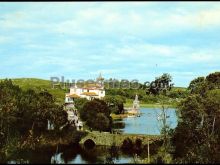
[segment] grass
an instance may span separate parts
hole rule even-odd
[[[186,91],[188,89],[185,87],[174,87],[170,89],[172,90],[170,91],[179,91],[177,90],[182,91]]]
[[[36,90],[34,91],[39,91],[46,90],[53,95],[56,100],[57,103],[62,104],[64,103],[65,93],[67,93],[67,90],[61,89],[54,89],[52,88],[50,80],[46,80],[34,78],[18,78],[14,79],[11,79],[14,84],[17,85],[24,90],[31,89]]]
[[[162,104],[158,103],[141,103],[140,106],[142,108],[161,108]],[[173,104],[164,104],[165,106],[169,106],[170,108],[174,108],[177,107]],[[131,103],[125,103],[124,106],[127,107],[132,107],[133,104]]]
[[[162,102],[162,100],[158,100],[158,102],[155,102],[147,103],[143,101],[140,101],[140,107],[143,108],[161,108],[162,104],[159,102]],[[175,100],[176,99],[167,98],[171,100],[164,100],[167,102],[163,105],[170,107],[171,108],[175,108],[177,103]],[[132,99],[126,99],[126,104],[125,102],[124,107],[132,107],[133,103],[134,100]],[[182,87],[178,87],[175,89],[176,91],[177,89],[178,88],[178,89]],[[185,90],[185,88],[182,88],[182,90]]]
[[[111,116],[113,120],[118,119],[126,118],[128,115],[129,114],[111,114]]]

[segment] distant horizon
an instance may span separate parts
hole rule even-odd
[[[9,79],[37,79],[49,81],[51,80],[50,78],[52,77],[48,78],[34,77],[6,77],[4,78],[0,77],[0,80]],[[92,78],[73,78],[67,77],[65,78],[64,76],[64,80],[66,83],[66,80],[70,80],[71,81],[73,79],[77,80],[75,81],[82,79],[86,81],[86,80],[90,79],[94,80],[96,79],[98,75],[96,77]],[[107,79],[113,78],[114,79],[120,80],[125,79],[130,81],[134,79],[119,78],[115,77],[111,77],[107,78],[104,76],[102,77],[106,80]],[[196,77],[192,79],[186,86],[182,86],[176,85],[174,81],[172,79],[172,83],[174,83],[174,87],[182,87],[186,88],[188,87],[190,82],[194,79],[198,77]],[[139,80],[137,81],[142,84],[147,81],[149,81],[150,82],[155,80],[156,79],[149,80],[139,81],[140,80],[138,79],[135,80]],[[58,77],[61,81],[61,75],[60,77],[56,76],[53,77]],[[208,75],[204,75],[201,77],[205,77]],[[159,76],[161,76],[160,74]]]
[[[0,78],[30,78],[49,79],[54,76],[64,76],[68,79],[93,79],[101,72],[105,78],[137,79],[141,82],[152,81],[157,77],[164,73],[168,73],[172,76],[175,86],[183,87],[187,87],[194,78],[207,75],[220,70],[220,3],[216,2],[108,2],[25,2],[21,3],[17,2],[0,2],[0,57],[1,61],[0,70]]]

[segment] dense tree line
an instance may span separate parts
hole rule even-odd
[[[54,126],[55,131],[59,131],[60,126],[61,126],[67,122],[67,113],[63,111],[63,107],[59,105],[55,104],[55,100],[51,94],[46,91],[41,91],[37,92],[31,89],[25,90],[21,90],[20,86],[13,85],[12,81],[7,79],[0,82],[0,148],[7,150],[7,147],[11,145],[16,148],[20,144],[24,143],[32,136],[37,136],[47,131],[47,125],[49,120]]]
[[[174,158],[177,162],[186,163],[220,163],[220,143],[220,98],[220,72],[216,72],[211,74],[206,77],[199,77],[193,80],[188,87],[190,91],[190,95],[180,103],[179,108],[179,119],[178,124],[174,132],[173,138],[172,140],[175,147]]]
[[[150,82],[140,83],[138,84],[138,88],[132,89],[134,88],[124,88],[120,87],[120,83],[120,81],[116,81],[119,85],[113,86],[111,87],[113,88],[106,88],[106,95],[110,97],[111,95],[112,97],[119,96],[123,98],[121,99],[129,99],[133,100],[134,99],[136,94],[138,95],[139,100],[143,103],[149,103],[147,104],[157,103],[161,102],[161,99],[166,100],[169,105],[170,102],[175,103],[177,98],[178,99],[182,99],[186,97],[189,93],[189,90],[187,90],[179,88],[173,88],[172,78],[170,74],[164,73],[164,74],[158,77],[156,77],[154,81]]]

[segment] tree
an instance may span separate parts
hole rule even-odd
[[[14,146],[14,148],[28,139],[36,139],[32,137],[38,136],[47,131],[47,121],[50,120],[55,125],[55,129],[58,130],[61,125],[67,121],[67,114],[63,111],[61,106],[55,104],[55,100],[49,92],[45,91],[36,92],[30,89],[23,91],[18,86],[14,85],[11,80],[5,80],[0,82],[0,135],[1,141],[0,148],[6,147]]]
[[[150,87],[147,89],[146,93],[148,93],[148,92],[152,94],[157,95],[162,92],[165,96],[166,94],[166,92],[170,90],[171,90],[171,89],[173,85],[174,84],[171,84],[172,79],[171,75],[167,74],[169,73],[164,73],[162,76],[158,77],[155,78],[155,81],[153,81],[150,83]]]
[[[74,104],[77,110],[80,111],[83,107],[85,104],[86,103],[89,101],[85,98],[77,98],[74,100]]]
[[[171,144],[170,140],[172,136],[172,128],[171,130],[170,125],[167,120],[167,119],[169,115],[168,112],[169,106],[166,106],[165,103],[165,96],[162,96],[160,104],[161,104],[161,108],[159,109],[159,113],[157,113],[157,118],[159,125],[159,129],[162,136],[162,144],[159,148],[156,157],[156,159],[160,160],[163,163],[171,163],[172,159],[172,157],[170,153],[172,152],[173,148],[172,144]]]
[[[220,89],[220,72],[217,72],[209,74],[206,78],[206,80],[211,88],[211,89],[216,88]]]
[[[190,82],[188,89],[190,90],[191,94],[199,94],[203,95],[204,93],[207,89],[207,87],[205,81],[205,77],[199,77],[197,78],[196,78]]]
[[[110,115],[110,110],[107,105],[103,100],[95,99],[93,100],[86,103],[85,104],[82,109],[81,108],[80,115],[81,119],[85,121],[88,126],[93,129],[101,131],[111,131],[112,119]],[[102,123],[104,124],[102,125],[97,126],[97,122]],[[104,120],[105,121],[100,121],[100,120]]]
[[[105,113],[97,113],[96,118],[95,117],[93,128],[98,130],[101,131],[103,130],[104,131],[109,129],[110,121],[104,114]]]
[[[206,91],[213,89],[220,89],[220,72],[214,72],[216,73],[212,73],[205,77],[200,77],[196,78],[190,82],[188,89],[191,91],[191,94],[199,94],[204,96]]]
[[[205,78],[200,78],[195,79],[190,83],[189,87],[192,91],[191,94],[186,99],[182,100],[178,108],[179,114],[179,121],[174,133],[173,140],[172,138],[173,143],[176,148],[175,153],[175,157],[178,162],[187,163],[215,163],[220,162],[219,154],[220,152],[220,144],[219,146],[220,136],[220,100],[219,77],[219,72],[210,74]]]
[[[127,100],[123,97],[119,95],[114,96],[108,95],[106,95],[104,99],[105,103],[106,102],[112,113],[119,114],[124,113],[124,104],[126,101]]]

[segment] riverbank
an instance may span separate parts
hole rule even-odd
[[[145,103],[141,103],[140,106],[140,108],[161,108],[162,106],[162,104],[158,103],[151,103],[153,104]],[[164,106],[171,108],[176,108],[176,105],[174,104],[164,104]],[[125,109],[129,107],[132,107],[133,103],[125,103],[124,105]]]
[[[128,113],[124,113],[126,114],[111,114],[112,119],[114,120],[118,119],[127,118],[128,117]]]
[[[142,103],[141,105],[140,103],[140,108],[156,108],[154,109],[162,108],[162,104],[156,103],[157,104],[152,104]],[[120,119],[127,118],[129,114],[127,113],[123,113],[125,114],[111,114],[112,119],[115,120]],[[170,108],[174,108],[175,110],[176,106],[177,105],[171,104],[164,104],[164,106]],[[126,109],[132,107],[133,104],[131,103],[127,103],[125,104],[124,105],[124,109]]]

